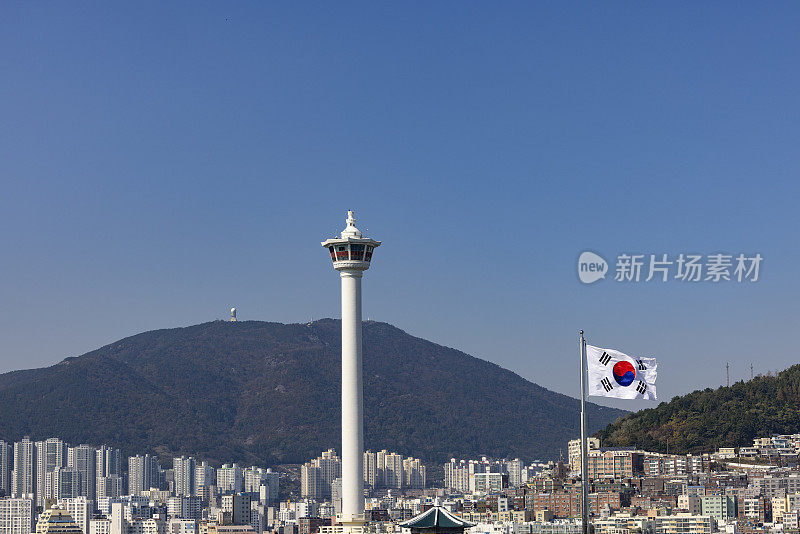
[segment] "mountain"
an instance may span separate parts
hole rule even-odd
[[[795,365],[773,376],[758,376],[746,382],[738,382],[728,387],[701,390],[673,399],[654,408],[632,413],[613,423],[597,434],[604,446],[633,446],[652,451],[666,451],[667,440],[670,452],[683,453],[710,452],[720,447],[752,445],[753,438],[767,436],[774,433],[789,434],[800,432],[800,365]]]
[[[27,434],[36,439],[58,436],[72,443],[108,444],[122,448],[125,453],[190,454],[214,461],[234,460],[267,464],[305,461],[340,443],[340,321],[327,319],[307,325],[258,322],[212,322],[189,327],[152,331],[129,337],[78,357],[72,357],[47,368],[0,374],[0,439],[16,440]],[[494,364],[408,334],[386,323],[365,322],[363,328],[366,447],[373,450],[388,449],[438,462],[454,457],[485,455],[553,459],[579,431],[578,400],[548,390]],[[589,420],[597,431],[626,412],[589,404]]]

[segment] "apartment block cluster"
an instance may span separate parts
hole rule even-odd
[[[385,449],[377,452],[365,451],[363,458],[363,475],[367,497],[382,490],[409,490],[425,488],[427,479],[426,468],[420,459],[403,456],[395,452],[390,452]],[[301,466],[301,497],[308,499],[321,500],[328,499],[333,505],[336,513],[341,512],[341,460],[332,448],[317,458]]]
[[[78,529],[79,534],[261,534],[277,522],[280,479],[278,472],[258,467],[242,467],[234,463],[215,467],[191,457],[175,457],[169,470],[162,468],[157,457],[146,454],[128,457],[124,462],[119,449],[107,446],[69,445],[58,437],[36,442],[27,437],[16,443],[0,442],[0,534],[30,534],[57,524],[61,534],[71,534],[63,531],[65,525]]]
[[[588,498],[590,527],[597,534],[710,534],[721,531],[728,534],[783,533],[800,534],[800,470],[797,462],[800,451],[800,435],[757,438],[753,448],[722,448],[715,452],[691,455],[657,453],[627,448],[602,448],[598,439],[589,438],[586,471],[590,490]],[[452,460],[444,465],[445,507],[465,520],[474,523],[471,534],[578,534],[582,531],[581,466],[580,439],[568,443],[569,463],[553,462],[544,467],[534,464],[526,467],[518,460]]]
[[[748,447],[732,448],[720,448],[713,456],[718,459],[749,458],[758,458],[771,460],[784,458],[789,459],[797,459],[800,454],[800,434],[794,434],[790,435],[775,435],[768,437],[761,437],[753,439],[753,445]]]
[[[108,446],[69,445],[57,438],[37,442],[27,438],[15,443],[0,443],[0,534],[49,534],[48,524],[59,525],[59,534],[312,534],[335,523],[341,508],[341,460],[333,449],[324,452],[317,458],[284,473],[291,483],[299,483],[299,498],[279,499],[281,476],[269,469],[228,464],[216,467],[187,456],[172,458],[172,468],[163,468],[157,458],[146,454],[122,458],[119,450]],[[603,448],[597,439],[589,439],[586,470],[590,491],[588,498],[591,531],[601,534],[800,534],[800,469],[797,464],[800,435],[758,438],[753,447],[723,448],[708,454],[665,454],[626,448]],[[519,459],[452,459],[442,466],[442,481],[431,486],[426,467],[421,460],[385,450],[364,453],[365,515],[375,533],[401,533],[399,524],[438,504],[473,525],[468,534],[581,534],[581,477],[584,473],[578,439],[567,444],[568,458],[555,462],[526,463]]]

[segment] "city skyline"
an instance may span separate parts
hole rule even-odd
[[[792,337],[797,325],[800,138],[800,3],[562,3],[443,1],[434,3],[172,2],[35,3],[13,1],[0,5],[0,177],[0,253],[0,534],[800,534],[800,369]]]

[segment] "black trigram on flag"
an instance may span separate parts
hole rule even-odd
[[[647,388],[647,384],[640,380],[636,388],[636,389],[638,393],[643,394],[646,392]]]
[[[638,370],[646,370],[647,368],[643,362],[642,360],[636,360],[638,365]]]
[[[602,385],[606,392],[610,391],[614,388],[608,378],[603,378],[600,383]]]
[[[606,365],[610,362],[611,358],[606,352],[603,352],[599,359],[599,360],[602,365]]]

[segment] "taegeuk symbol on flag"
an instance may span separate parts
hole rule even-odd
[[[640,399],[657,400],[655,383],[657,378],[657,363],[655,358],[634,358],[615,350],[586,345],[586,355],[588,370],[588,395],[593,396],[598,396],[628,399]]]

